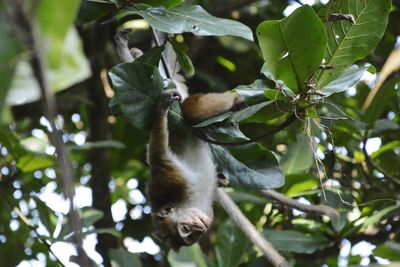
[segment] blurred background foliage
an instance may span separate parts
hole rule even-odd
[[[152,38],[148,24],[138,16],[115,22],[116,5],[122,1],[82,0],[43,0],[32,2],[46,60],[46,72],[58,106],[58,121],[63,127],[63,139],[69,150],[73,165],[77,192],[76,200],[85,238],[84,247],[88,255],[98,264],[117,266],[268,266],[266,262],[220,208],[216,206],[216,218],[211,230],[199,244],[176,253],[168,250],[152,236],[149,207],[145,195],[145,183],[150,173],[145,162],[145,146],[148,140],[148,133],[134,129],[125,118],[112,116],[107,106],[114,93],[108,82],[107,71],[119,62],[113,37],[120,28],[132,28],[128,44],[146,51],[151,48]],[[387,28],[376,49],[356,65],[370,63],[369,71],[355,87],[333,95],[318,107],[318,114],[309,114],[310,120],[299,120],[286,129],[260,142],[278,156],[287,181],[279,191],[304,203],[326,204],[337,209],[341,216],[336,220],[310,215],[278,205],[253,191],[236,188],[227,191],[250,220],[294,266],[342,266],[375,265],[400,262],[400,156],[399,70],[382,73],[384,64],[400,44],[400,2],[395,0],[392,5]],[[66,217],[68,208],[61,193],[53,147],[48,138],[49,124],[41,111],[40,92],[29,63],[30,54],[7,15],[10,7],[0,2],[0,117],[0,261],[2,266],[58,266],[55,256],[69,267],[70,256],[76,252],[71,243]],[[230,36],[208,37],[185,33],[178,36],[188,47],[188,54],[195,68],[195,74],[186,80],[191,92],[221,92],[252,83],[262,77],[260,70],[264,63],[260,49],[256,42]],[[254,1],[200,0],[185,2],[198,3],[212,15],[240,21],[254,31],[262,21],[283,18],[300,5],[295,0],[268,0]],[[279,106],[269,105],[241,129],[249,136],[257,136],[274,123]],[[386,80],[366,110],[363,106],[378,77],[386,75]],[[299,1],[309,4],[318,12],[327,1]],[[141,1],[153,6],[173,4],[180,1],[149,1]],[[52,244],[53,255],[41,239]],[[298,135],[308,129],[313,137]],[[310,138],[315,145],[313,151],[309,145]],[[393,62],[400,61],[398,54]]]

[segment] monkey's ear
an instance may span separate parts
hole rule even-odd
[[[165,205],[159,209],[156,213],[157,218],[164,218],[168,216],[173,210],[173,209],[172,205],[168,204],[166,205]]]

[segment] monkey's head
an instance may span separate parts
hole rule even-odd
[[[176,251],[182,246],[189,246],[195,243],[205,233],[206,233],[210,226],[212,221],[212,215],[208,215],[196,207],[175,207],[171,205],[166,205],[156,211],[152,215],[154,224],[156,229],[155,234],[161,241],[166,243],[169,246]]]

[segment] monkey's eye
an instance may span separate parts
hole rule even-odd
[[[190,229],[188,225],[184,224],[182,224],[181,229],[183,233],[189,233],[190,231]]]

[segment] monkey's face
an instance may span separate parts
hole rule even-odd
[[[156,229],[156,236],[162,241],[168,244],[173,249],[177,251],[181,246],[189,246],[196,242],[209,228],[211,224],[212,218],[197,208],[192,207],[188,208],[180,207],[182,208],[175,208],[170,205],[166,205],[153,215],[153,219]]]

